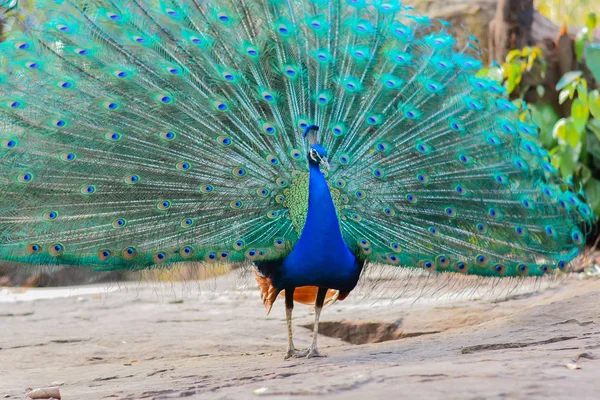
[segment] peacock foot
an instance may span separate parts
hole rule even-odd
[[[313,348],[315,349],[310,349],[310,350],[306,356],[306,358],[327,357],[327,355],[323,354],[322,354],[317,350],[319,349]]]
[[[291,358],[301,358],[305,357],[309,354],[309,350],[308,349],[298,350],[294,348],[290,348],[286,353],[284,360],[287,360]]]

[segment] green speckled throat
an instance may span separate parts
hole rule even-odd
[[[296,176],[292,181],[289,188],[284,191],[286,200],[283,205],[288,208],[293,227],[299,237],[303,230],[305,224],[308,211],[309,181],[309,172],[297,172],[293,175]],[[341,223],[341,216],[345,206],[340,191],[331,185],[331,182],[328,181],[329,186],[338,219]]]

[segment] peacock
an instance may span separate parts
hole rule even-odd
[[[264,304],[269,311],[278,296],[285,297],[288,338],[287,357],[321,357],[317,345],[318,323],[323,305],[347,297],[368,264],[497,277],[539,276],[567,270],[582,247],[594,217],[582,191],[562,180],[538,138],[539,131],[525,102],[509,100],[503,85],[480,72],[483,66],[477,38],[443,20],[429,18],[394,0],[39,0],[34,14],[19,20],[1,46],[0,95],[0,259],[24,263],[73,265],[104,270],[136,270],[183,261],[253,264]],[[293,301],[315,304],[313,343],[309,350],[296,350],[292,338]]]

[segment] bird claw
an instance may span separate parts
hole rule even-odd
[[[311,359],[309,358],[323,357],[327,357],[327,355],[323,354],[322,354],[316,349],[311,349],[306,356],[306,358]]]
[[[287,360],[291,358],[301,358],[305,357],[309,354],[309,350],[307,349],[301,350],[297,350],[293,348],[292,349],[288,349],[288,350],[283,360]]]

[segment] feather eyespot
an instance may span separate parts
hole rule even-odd
[[[210,252],[206,254],[204,258],[205,260],[206,261],[212,263],[216,261],[218,257],[216,252]]]
[[[102,104],[105,109],[110,110],[112,111],[117,110],[121,107],[120,106],[117,102],[113,101],[106,101],[102,103]]]
[[[454,267],[458,273],[466,274],[467,273],[469,269],[469,265],[467,262],[463,261],[459,261],[454,264]]]
[[[45,213],[44,212],[43,218],[47,221],[52,221],[57,219],[58,217],[58,213],[55,211],[49,211]]]
[[[157,264],[161,264],[167,260],[168,258],[167,254],[164,252],[158,252],[153,255],[153,259],[156,265]]]
[[[284,180],[286,179],[279,177],[281,178],[277,178],[276,181],[277,185],[281,187],[286,187],[288,184],[287,180]]]
[[[159,102],[163,104],[169,104],[173,102],[173,97],[166,94],[160,94],[156,97]]]
[[[231,146],[232,142],[232,140],[230,137],[226,136],[219,136],[217,139],[218,144],[219,144],[225,147]]]
[[[24,183],[28,183],[32,181],[33,180],[33,176],[32,174],[27,172],[28,173],[25,173],[19,174],[17,178],[19,182]]]
[[[293,159],[297,160],[301,159],[302,156],[300,151],[296,149],[292,149],[294,150],[291,150],[290,154]]]
[[[267,217],[270,219],[275,219],[279,216],[279,212],[277,211],[270,211],[267,213]]]
[[[406,200],[410,203],[413,204],[417,203],[417,197],[412,194],[409,194],[405,195]]]
[[[267,91],[263,91],[261,94],[261,98],[265,101],[270,103],[275,101],[276,97],[275,96],[272,92]]]
[[[233,245],[234,249],[237,250],[242,250],[245,245],[244,241],[240,240],[237,240]]]
[[[163,131],[165,132],[160,132],[159,135],[161,139],[169,141],[173,140],[176,138],[176,134],[172,131]]]
[[[179,162],[176,166],[176,170],[177,169],[181,171],[187,171],[191,169],[192,167],[192,166],[189,162],[181,161],[183,162]]]
[[[277,165],[279,164],[279,160],[276,156],[272,155],[268,155],[266,158],[267,162],[272,165]]]
[[[137,253],[136,249],[133,247],[128,247],[124,249],[123,249],[122,253],[123,257],[127,260],[131,260],[131,259],[135,258],[135,257]]]
[[[246,258],[250,260],[254,260],[259,257],[259,253],[258,251],[254,249],[249,249],[245,254]]]
[[[270,123],[266,122],[268,123],[263,123],[262,126],[263,133],[264,133],[271,136],[275,135],[277,132],[277,130],[275,126],[271,123]]]
[[[425,260],[420,262],[421,267],[427,270],[431,270],[435,269],[436,264],[429,260]]]
[[[223,12],[219,12],[217,15],[218,20],[224,23],[226,23],[230,21],[231,19],[229,15]]]
[[[443,268],[447,268],[450,264],[450,258],[444,255],[440,255],[436,257],[436,263],[438,267]]]
[[[185,218],[180,222],[180,226],[184,228],[188,228],[192,226],[194,221],[190,218]]]
[[[344,135],[346,130],[343,124],[336,124],[332,126],[331,130],[333,134],[335,137],[339,137]]]
[[[389,208],[385,208],[384,207],[383,212],[386,216],[390,216],[390,217],[395,215],[395,211],[393,209]]]
[[[64,252],[64,247],[63,245],[59,243],[54,243],[56,244],[51,245],[49,249],[50,255],[53,256],[59,256],[63,254]]]
[[[574,243],[578,245],[582,244],[584,240],[584,235],[578,230],[576,229],[571,232],[571,238]]]
[[[186,246],[182,248],[181,247],[180,252],[181,256],[185,258],[190,258],[193,253],[193,248],[189,246]]]
[[[258,57],[259,55],[259,51],[256,47],[252,46],[248,46],[247,48],[246,46],[245,52],[249,57],[254,58]]]
[[[493,268],[494,272],[497,274],[501,275],[505,274],[507,268],[506,267],[504,264],[496,264]],[[519,269],[518,272],[520,272]]]
[[[488,229],[486,224],[482,223],[478,223],[477,225],[476,223],[476,231],[482,234],[488,233],[487,232]]]
[[[129,175],[124,178],[125,183],[129,184],[133,184],[132,185],[137,183],[140,181],[140,177],[137,175]]]
[[[96,188],[95,186],[87,185],[82,187],[81,186],[80,192],[83,194],[88,195],[92,194],[96,192]]]
[[[106,139],[110,141],[117,141],[121,140],[122,136],[121,134],[114,132],[110,133],[107,133],[105,136]]]
[[[16,109],[21,108],[21,107],[23,103],[19,101],[15,100],[9,100],[6,104],[9,108]]]
[[[8,149],[13,149],[17,147],[18,145],[18,141],[15,139],[10,139],[2,142],[2,147]]]
[[[230,207],[234,209],[239,209],[243,206],[243,202],[242,202],[238,200],[237,201],[233,201],[230,203]]]
[[[101,261],[105,261],[109,259],[112,255],[112,253],[110,250],[106,249],[103,249],[98,251],[98,256]]]
[[[112,226],[117,229],[123,228],[126,226],[127,222],[125,219],[120,218],[113,221],[113,222]]]
[[[214,186],[210,185],[205,185],[200,188],[200,192],[206,194],[211,193],[215,190]]]
[[[247,171],[246,169],[241,167],[237,167],[232,170],[232,174],[236,177],[243,177],[247,176]]]
[[[349,164],[351,160],[350,155],[346,154],[341,154],[339,157],[339,162],[343,165],[347,165]]]
[[[172,205],[170,201],[166,200],[162,200],[157,203],[157,206],[158,210],[163,211],[164,211],[168,210],[171,206]]]
[[[391,244],[390,242],[390,247],[394,252],[399,253],[403,250],[399,244],[400,243],[393,242]]]
[[[285,240],[282,238],[276,238],[273,243],[273,246],[277,249],[282,250],[280,249],[285,249]]]
[[[478,265],[483,267],[487,265],[488,261],[487,257],[486,257],[483,255],[478,255],[475,260]]]
[[[219,112],[227,112],[229,109],[229,107],[227,103],[220,101],[215,101],[214,100],[213,105]]]
[[[529,271],[529,267],[525,264],[519,264],[517,267],[517,273],[520,275],[528,275]]]
[[[41,247],[40,245],[36,243],[32,243],[27,246],[27,250],[30,255],[36,254],[37,253],[41,251]]]
[[[268,189],[262,188],[258,188],[256,191],[257,194],[261,197],[266,197],[271,193]]]

